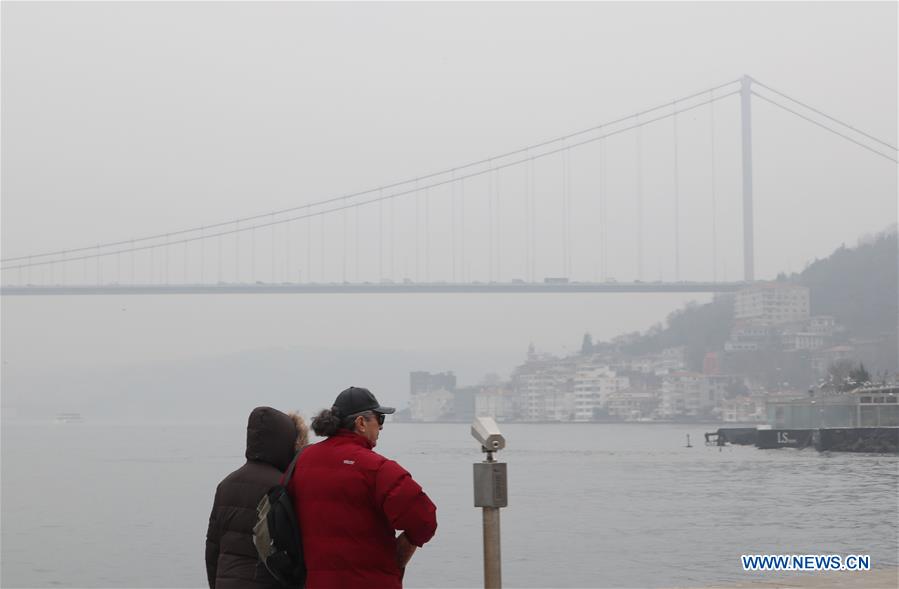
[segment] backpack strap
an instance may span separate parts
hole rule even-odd
[[[297,453],[292,460],[287,469],[281,478],[280,484],[286,488],[289,484],[291,479],[298,459],[306,447],[302,447]]]

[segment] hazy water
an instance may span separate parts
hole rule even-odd
[[[744,553],[869,553],[875,566],[896,565],[899,523],[899,457],[874,455],[820,454],[813,450],[760,451],[750,447],[684,449],[685,433],[697,443],[711,426],[631,425],[504,425],[510,447],[499,455],[509,466],[510,506],[502,511],[503,573],[506,587],[647,587],[697,585],[757,578],[741,571],[738,557]],[[2,583],[3,587],[205,587],[204,537],[214,489],[219,480],[243,462],[244,424],[214,426],[104,425],[3,425],[2,436]],[[433,541],[417,554],[406,576],[406,587],[473,587],[481,584],[481,518],[472,504],[472,462],[482,459],[466,425],[387,424],[377,450],[406,466],[438,505],[439,530]]]

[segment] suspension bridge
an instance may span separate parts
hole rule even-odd
[[[736,290],[755,280],[752,133],[753,98],[896,164],[896,147],[761,82],[746,76],[627,115],[532,145],[389,184],[274,211],[166,232],[52,251],[2,258],[2,295],[341,293],[532,293],[723,292]],[[647,191],[644,178],[648,147],[643,142],[649,131],[669,133],[666,163],[671,181],[663,196],[670,234],[658,255],[659,276],[647,276]],[[682,190],[685,147],[681,134],[688,124],[694,128],[703,109],[707,115],[706,161],[711,179],[704,194]],[[737,118],[734,153],[739,153],[737,190],[719,191],[717,180],[719,157],[716,107],[719,103],[732,105]],[[721,271],[718,207],[737,204],[742,242],[742,277],[728,282]],[[709,228],[707,241],[698,248],[709,255],[702,272],[684,273],[684,243],[690,241],[696,251],[695,235],[681,235],[685,202],[701,198],[709,217],[698,221]],[[632,184],[612,190],[609,179],[619,171],[614,159],[625,153],[634,160]],[[612,276],[626,258],[629,279],[618,281]],[[609,209],[631,209],[627,222]],[[579,183],[573,182],[573,169],[578,167]]]

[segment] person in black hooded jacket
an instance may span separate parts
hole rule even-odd
[[[298,414],[288,415],[269,407],[257,407],[250,414],[247,427],[246,463],[221,481],[217,487],[207,532],[205,557],[209,587],[213,589],[272,589],[280,586],[260,561],[252,539],[253,527],[256,520],[256,508],[263,495],[273,486],[277,484],[298,449],[306,445],[308,435],[305,423]]]

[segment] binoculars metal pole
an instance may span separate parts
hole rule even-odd
[[[500,523],[500,507],[483,506],[483,542],[484,564],[484,589],[501,589],[501,546]],[[493,452],[487,452],[487,459],[481,464],[492,467],[501,465],[493,460]],[[505,464],[502,464],[502,474],[505,475]]]
[[[494,461],[494,452],[505,447],[505,439],[492,418],[478,417],[472,425],[472,435],[481,443],[482,449],[487,455],[486,460],[474,464],[474,506],[482,508],[483,514],[484,585],[485,589],[501,589],[500,508],[508,505],[507,488],[507,464]]]

